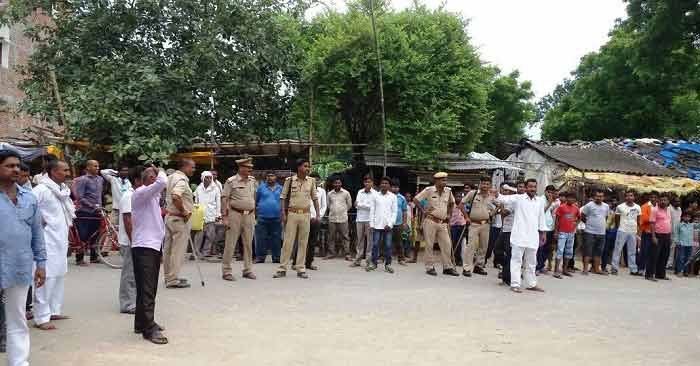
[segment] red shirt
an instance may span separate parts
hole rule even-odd
[[[556,209],[555,216],[558,220],[557,227],[556,229],[560,232],[565,233],[572,233],[576,232],[578,220],[580,215],[579,207],[576,205],[562,204]]]

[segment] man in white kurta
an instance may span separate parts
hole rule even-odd
[[[56,329],[50,321],[68,319],[62,313],[64,289],[64,279],[67,269],[68,233],[75,217],[75,210],[70,195],[70,190],[64,182],[69,172],[68,165],[62,161],[49,162],[47,176],[41,178],[38,185],[33,189],[43,221],[47,256],[46,271],[46,285],[35,290],[34,320],[38,328],[44,330]]]
[[[511,289],[515,292],[521,292],[521,284],[523,280],[525,288],[529,290],[543,292],[537,285],[535,270],[536,266],[536,255],[540,242],[544,240],[544,235],[546,228],[545,220],[544,201],[536,195],[537,191],[537,180],[531,179],[526,182],[526,193],[507,196],[501,195],[497,197],[497,202],[511,205],[513,209],[513,223],[510,240],[512,248],[512,254],[510,259]],[[522,269],[524,263],[524,274]]]

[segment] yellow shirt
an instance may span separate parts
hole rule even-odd
[[[315,179],[307,176],[306,178],[302,179],[295,175],[286,179],[280,197],[282,201],[286,201],[289,195],[289,203],[286,208],[303,209],[309,209],[309,208],[313,201],[317,201],[317,195]]]
[[[257,188],[257,184],[254,177],[250,176],[247,179],[242,177],[238,173],[230,178],[225,182],[222,197],[223,199],[227,199],[229,208],[246,211],[251,211],[255,209],[255,193]]]

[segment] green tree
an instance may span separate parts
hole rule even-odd
[[[667,0],[629,0],[627,20],[618,22],[611,33],[611,40],[597,52],[585,56],[574,73],[574,77],[565,94],[554,98],[556,105],[549,107],[544,118],[543,133],[544,138],[561,140],[582,139],[597,139],[615,137],[668,137],[693,138],[699,135],[700,100],[697,92],[700,87],[700,56],[698,24],[700,17],[700,6],[697,1]]]
[[[141,1],[121,0],[99,1],[74,1],[25,0],[12,2],[1,15],[4,21],[23,21],[38,8],[53,9],[52,24],[28,23],[27,33],[39,43],[23,72],[27,77],[21,86],[27,96],[22,106],[25,111],[53,123],[59,123],[59,115],[49,70],[54,70],[65,113],[66,131],[69,137],[112,146],[117,156],[131,155],[150,160],[164,160],[171,153],[198,140],[223,139],[272,138],[287,126],[288,109],[295,90],[299,53],[295,45],[305,7],[305,1],[269,0],[202,0],[196,2],[181,0]]]
[[[512,149],[505,144],[515,142],[525,137],[525,128],[527,124],[533,122],[535,115],[535,106],[532,102],[533,94],[530,81],[519,82],[519,71],[514,71],[507,75],[501,75],[498,69],[496,73],[488,94],[488,108],[492,118],[486,132],[481,138],[481,142],[476,150],[490,152],[500,158],[506,158]]]
[[[386,3],[380,3],[375,10],[384,74],[384,85],[389,149],[403,153],[406,159],[415,162],[435,162],[439,153],[450,151],[471,151],[485,130],[488,121],[487,100],[489,71],[483,66],[466,32],[467,21],[459,16],[441,9],[430,10],[419,4],[410,9],[398,12],[390,10]],[[297,120],[308,121],[311,100],[320,131],[332,131],[334,140],[345,137],[354,144],[368,143],[381,146],[382,136],[377,63],[367,3],[363,1],[350,2],[348,11],[344,13],[329,11],[312,19],[304,31],[306,56],[302,71],[300,91],[295,101],[294,114]]]

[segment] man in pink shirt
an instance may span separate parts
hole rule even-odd
[[[162,253],[161,248],[165,233],[165,226],[161,213],[160,202],[161,194],[167,184],[167,177],[164,171],[151,166],[141,173],[142,185],[135,190],[132,195],[132,254],[136,287],[136,306],[134,326],[135,333],[141,333],[143,338],[157,344],[167,344],[169,340],[161,333],[162,329],[154,320],[155,301]]]
[[[653,208],[649,219],[652,238],[652,243],[647,260],[645,276],[647,280],[655,282],[659,279],[666,280],[670,280],[666,275],[666,266],[670,253],[672,226],[671,214],[669,208],[669,197],[666,195],[661,195],[658,206]]]

